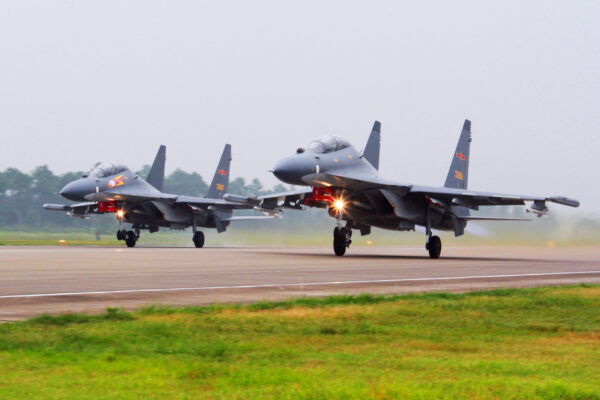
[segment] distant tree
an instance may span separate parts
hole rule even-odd
[[[188,173],[180,169],[177,169],[165,179],[165,191],[169,193],[192,196],[202,196],[206,194],[208,190],[208,186],[201,176],[197,172]]]
[[[88,220],[67,217],[64,213],[47,211],[42,208],[43,203],[69,203],[59,193],[60,189],[73,180],[81,178],[83,173],[79,171],[56,175],[44,164],[36,168],[29,174],[24,173],[14,168],[10,168],[0,173],[0,226],[25,230],[55,229],[60,228],[84,229],[109,233],[114,232],[116,224],[114,217],[94,215]],[[207,193],[208,185],[199,174],[195,172],[189,173],[179,169],[165,178],[165,191],[170,193],[194,196],[203,196]],[[266,190],[258,179],[252,179],[249,184],[242,176],[230,181],[230,193],[244,195],[259,195],[288,190],[285,186],[278,184],[271,190]],[[146,178],[151,166],[145,165],[138,173],[141,177]],[[311,222],[303,215],[301,221]]]
[[[248,195],[244,178],[239,177],[231,181],[230,180],[229,191],[230,193],[243,196]]]
[[[151,167],[150,165],[144,165],[142,169],[136,172],[138,175],[145,179],[146,179],[150,171]]]

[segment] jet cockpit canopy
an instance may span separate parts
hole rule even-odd
[[[88,175],[88,176],[96,178],[102,178],[117,174],[126,171],[127,167],[121,164],[101,163],[92,170]]]
[[[308,150],[314,153],[328,153],[346,148],[350,146],[350,143],[346,140],[337,136],[327,135],[322,137],[311,142],[308,148]]]

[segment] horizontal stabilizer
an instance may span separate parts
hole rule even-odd
[[[531,219],[527,218],[514,218],[496,217],[474,216],[469,216],[467,217],[461,217],[461,219],[469,221],[471,220],[476,221],[527,221],[531,221]]]
[[[62,211],[66,211],[70,209],[70,207],[69,205],[59,204],[53,204],[45,203],[43,206],[43,208],[47,210]]]
[[[258,205],[263,201],[255,197],[246,196],[242,196],[231,194],[224,194],[223,196],[223,200],[239,204]]]
[[[235,221],[254,220],[271,219],[276,218],[280,218],[272,214],[272,216],[239,216],[222,219],[222,221]]]
[[[576,208],[579,207],[580,203],[578,200],[572,199],[562,196],[555,196],[549,198],[550,201],[559,204]]]

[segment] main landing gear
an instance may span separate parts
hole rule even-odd
[[[118,230],[116,235],[118,241],[124,240],[128,248],[129,247],[133,247],[137,244],[136,243],[140,236],[139,230],[134,231]]]
[[[442,246],[441,239],[437,236],[428,236],[428,239],[425,246],[429,253],[431,259],[438,259],[441,253]]]
[[[432,236],[431,226],[430,209],[426,207],[426,231],[427,239],[425,247],[428,250],[430,258],[435,259],[439,258],[441,251],[442,247],[441,240],[438,236]]]
[[[193,240],[195,247],[200,248],[201,248],[204,246],[205,238],[203,232],[199,231],[195,231],[193,236]]]
[[[192,217],[192,222],[193,238],[193,242],[196,248],[201,248],[203,247],[205,242],[205,238],[203,233],[202,231],[198,231],[197,228],[196,221],[194,217]]]
[[[334,237],[333,244],[334,251],[337,256],[342,256],[346,253],[346,248],[350,246],[352,233],[351,229],[346,227],[339,227],[339,226],[334,229],[333,236]]]

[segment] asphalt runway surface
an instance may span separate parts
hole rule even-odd
[[[0,321],[10,321],[45,313],[82,312],[97,312],[109,307],[135,308],[150,304],[197,305],[221,302],[247,302],[265,300],[280,300],[294,297],[368,293],[402,293],[432,291],[460,291],[506,287],[522,287],[587,283],[600,283],[600,247],[473,247],[444,248],[441,259],[431,261],[422,247],[351,247],[345,257],[335,257],[329,247],[241,247],[187,248],[63,247],[7,246],[0,248]]]

